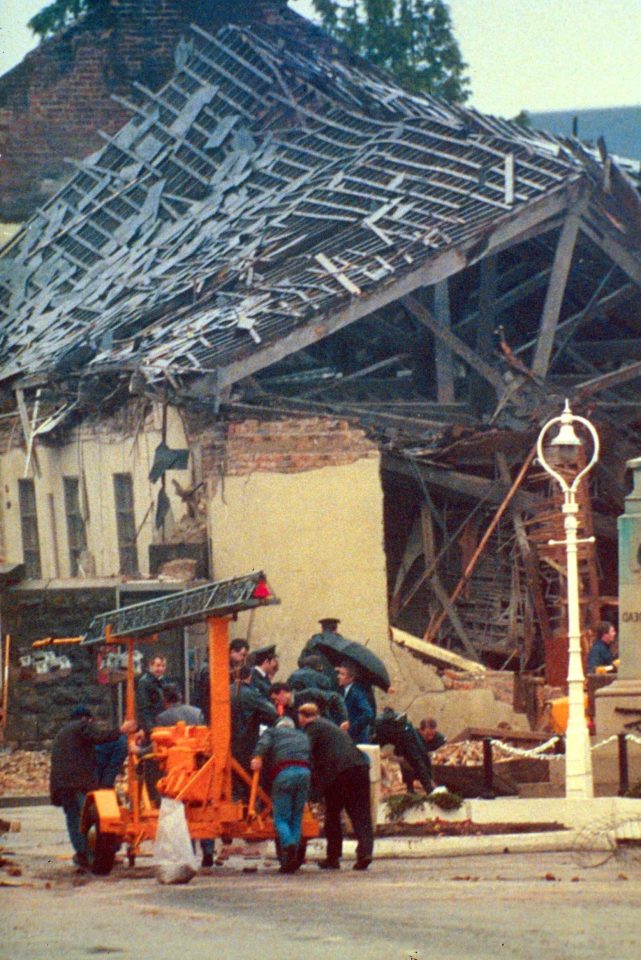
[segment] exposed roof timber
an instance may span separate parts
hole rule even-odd
[[[621,243],[616,240],[610,235],[602,234],[589,223],[584,220],[581,224],[581,231],[588,237],[639,286],[641,286],[641,261],[633,254]]]
[[[398,353],[398,354],[362,368],[350,374],[338,377],[331,380],[326,380],[303,392],[298,394],[298,399],[303,399],[309,396],[319,393],[323,393],[334,388],[367,376],[372,373],[379,371],[397,362],[407,358],[408,354]]]
[[[221,387],[229,386],[342,329],[422,286],[428,286],[446,279],[480,260],[500,246],[510,242],[516,243],[537,224],[545,222],[567,208],[575,187],[575,181],[529,204],[523,209],[507,214],[489,228],[484,242],[470,241],[458,248],[448,247],[434,254],[427,263],[396,281],[385,286],[379,286],[374,292],[353,299],[341,309],[308,322],[300,328],[261,348],[254,350],[251,355],[240,359],[220,368],[219,383]]]
[[[558,324],[558,331],[567,329],[591,319],[600,311],[606,311],[616,305],[620,298],[629,296],[634,287],[629,283],[625,283],[616,290],[597,300],[589,303],[586,307],[566,318]],[[524,353],[532,347],[536,341],[532,339],[514,348],[514,353],[518,355]]]
[[[522,281],[493,300],[493,310],[496,317],[536,291],[547,282],[551,271],[551,267],[546,267],[535,274]],[[480,318],[480,301],[479,308],[465,314],[464,318],[455,326],[455,330],[460,330],[478,322]],[[521,352],[524,347],[520,347],[513,352]],[[528,346],[532,346],[535,341],[531,341]]]
[[[616,370],[606,373],[577,385],[576,392],[582,397],[595,394],[599,392],[641,377],[641,360]]]
[[[602,291],[607,287],[613,273],[617,268],[613,265],[604,274],[590,296],[586,305],[575,318],[572,324],[566,324],[563,330],[563,336],[557,336],[555,340],[554,347],[555,358],[562,354],[564,349],[573,337],[575,332],[583,322],[595,312],[596,308],[600,301]],[[557,326],[557,335],[561,332],[560,327],[560,323]]]
[[[386,456],[383,463],[383,468],[407,476],[416,481],[419,475],[426,482],[461,495],[468,499],[485,500],[491,505],[498,505],[502,502],[510,486],[499,480],[493,481],[486,478],[440,467],[420,461],[392,456]],[[515,496],[515,502],[523,509],[534,509],[538,503],[538,497],[520,489]]]
[[[579,228],[581,210],[588,203],[585,194],[580,205],[572,205],[559,236],[541,318],[535,353],[532,364],[532,374],[544,380],[547,374],[554,344],[554,340],[564,297]]]
[[[501,373],[484,360],[471,348],[434,317],[431,312],[416,299],[411,293],[402,298],[403,304],[414,317],[430,329],[433,334],[454,352],[468,363],[476,372],[486,380],[499,392],[503,391],[506,385]]]
[[[593,354],[597,349],[607,355],[609,359],[641,359],[641,337],[637,339],[629,338],[589,340],[578,342],[574,344],[574,351],[580,355],[587,354]]]
[[[436,379],[437,401],[441,403],[452,403],[455,398],[452,344],[446,336],[437,335],[434,352]],[[434,286],[434,304],[435,322],[439,331],[446,332],[452,336],[451,331],[450,299],[448,281],[444,280]],[[416,318],[430,329],[424,318],[415,313]],[[406,306],[408,299],[415,299],[411,294],[409,298],[404,298],[403,302]],[[423,305],[419,301],[415,301],[419,307]]]

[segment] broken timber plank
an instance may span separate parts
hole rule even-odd
[[[467,633],[462,621],[454,607],[450,602],[447,593],[440,580],[436,568],[434,568],[429,579],[431,588],[446,614],[464,648],[473,660],[478,660],[479,656]],[[424,503],[421,507],[421,522],[423,537],[425,566],[427,567],[428,561],[434,554],[433,531],[429,509]]]
[[[452,349],[438,336],[435,343],[435,360],[437,388],[437,402],[442,403],[450,403],[455,401],[453,360]],[[443,329],[451,330],[450,302],[448,281],[447,278],[434,286],[434,303],[435,319]]]
[[[567,216],[558,240],[541,318],[535,353],[531,369],[534,376],[544,380],[547,375],[556,333],[579,228],[580,216],[578,212],[572,211]]]
[[[476,660],[470,660],[460,655],[414,636],[395,627],[390,628],[391,639],[397,644],[419,655],[421,659],[442,668],[453,668],[464,672],[485,673],[486,668]]]
[[[503,514],[511,502],[534,459],[536,454],[536,446],[534,446],[529,453],[504,499],[482,537],[475,553],[467,565],[460,580],[449,599],[449,604],[454,604],[469,581],[476,564]],[[425,641],[431,641],[437,634],[446,616],[446,612],[444,609],[435,620],[428,627],[424,636]]]
[[[412,293],[402,297],[402,303],[414,317],[430,329],[435,335],[449,346],[451,350],[460,356],[478,373],[496,388],[502,391],[505,385],[503,378],[497,370],[478,356],[479,355],[453,333],[445,327],[418,301]]]

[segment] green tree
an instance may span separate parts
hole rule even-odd
[[[68,25],[74,22],[83,14],[94,14],[99,20],[109,13],[110,0],[54,0],[37,13],[28,23],[29,29],[41,39],[54,35]]]
[[[403,86],[415,92],[422,92],[441,97],[451,102],[465,102],[470,94],[466,66],[454,35],[449,9],[445,0],[313,0],[314,7],[327,31],[371,62],[392,72]]]

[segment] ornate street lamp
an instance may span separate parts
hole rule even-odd
[[[580,482],[597,462],[599,453],[599,439],[596,430],[587,419],[573,414],[567,400],[563,413],[547,422],[540,432],[537,443],[537,456],[544,469],[561,487],[564,497],[562,510],[564,521],[565,541],[549,540],[550,545],[562,545],[566,546],[567,578],[568,637],[569,656],[568,675],[568,691],[569,709],[566,736],[566,798],[588,798],[593,796],[593,783],[589,733],[585,715],[584,698],[584,674],[581,655],[579,589],[577,547],[578,543],[593,542],[593,537],[581,540],[577,538],[577,512],[576,492]],[[575,434],[574,423],[581,424],[591,436],[593,449],[591,459],[576,475],[571,483],[548,462],[544,454],[544,440],[556,423],[560,424],[558,435],[551,441],[550,446],[561,451],[581,447],[583,442]]]

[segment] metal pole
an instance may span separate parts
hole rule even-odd
[[[585,714],[584,693],[584,677],[580,639],[580,611],[577,549],[578,543],[592,541],[593,537],[579,541],[577,537],[577,514],[576,491],[581,480],[593,467],[599,456],[599,440],[597,432],[590,422],[582,417],[573,415],[567,400],[562,415],[547,422],[541,430],[537,442],[537,455],[539,461],[547,473],[558,482],[564,496],[563,512],[565,541],[549,540],[550,544],[564,545],[566,549],[567,575],[568,634],[568,722],[566,734],[566,798],[593,798],[593,780],[589,733]],[[552,446],[559,448],[567,447],[575,449],[582,444],[574,431],[574,423],[582,424],[591,436],[593,447],[591,459],[577,474],[570,485],[564,476],[547,461],[544,451],[544,439],[551,428],[556,424],[560,425],[559,435],[552,442]]]
[[[492,746],[491,739],[487,737],[483,739],[483,778],[485,797],[494,797],[493,786],[493,765]]]
[[[577,506],[574,490],[564,490],[565,501],[563,507],[567,565],[568,635],[569,654],[568,677],[568,701],[569,709],[566,736],[566,797],[584,798],[593,796],[593,784],[589,733],[585,714],[584,691],[584,674],[582,661],[580,635],[580,610],[577,547]]]
[[[625,796],[629,789],[629,771],[627,745],[627,735],[623,733],[618,735],[618,753],[619,775],[619,796]]]

